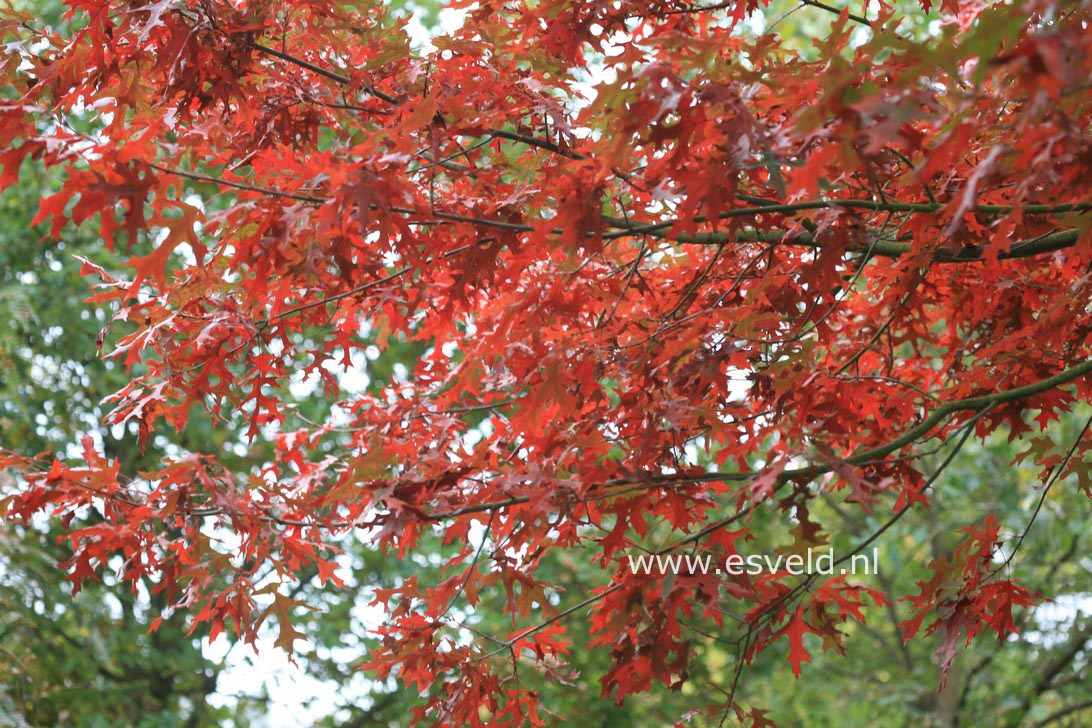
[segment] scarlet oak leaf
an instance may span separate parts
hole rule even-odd
[[[815,632],[804,620],[804,607],[798,607],[789,621],[782,629],[779,634],[787,637],[789,644],[789,653],[787,659],[791,666],[794,676],[799,677],[803,663],[811,662],[811,657],[804,645],[804,635]]]

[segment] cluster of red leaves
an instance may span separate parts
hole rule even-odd
[[[1027,606],[1036,603],[1036,596],[1008,579],[993,579],[999,569],[993,558],[998,541],[999,524],[991,514],[981,525],[961,529],[969,536],[950,556],[932,563],[933,575],[927,582],[919,582],[920,593],[909,600],[915,613],[901,625],[906,639],[912,638],[920,629],[924,618],[933,617],[928,629],[930,633],[943,629],[946,636],[938,654],[945,673],[956,655],[958,639],[962,633],[968,643],[986,626],[992,628],[1001,640],[1017,632],[1012,611],[1014,607]]]
[[[861,619],[866,589],[838,579],[817,585],[781,573],[727,580],[703,576],[651,580],[623,569],[626,551],[640,546],[663,554],[694,546],[722,560],[756,508],[771,510],[802,544],[821,538],[807,505],[819,492],[847,490],[845,502],[865,510],[928,503],[927,484],[916,461],[925,441],[1007,425],[1016,437],[1030,428],[1022,413],[1035,408],[1041,425],[1089,394],[1091,204],[1082,196],[1092,185],[1089,6],[1077,2],[945,0],[940,35],[914,41],[888,4],[870,22],[842,11],[810,56],[784,48],[775,35],[737,32],[754,2],[702,8],[671,0],[466,2],[463,27],[419,52],[382,3],[281,2],[68,0],[70,25],[48,29],[9,11],[1,22],[5,99],[0,107],[2,185],[15,183],[25,157],[65,171],[64,187],[42,201],[38,221],[98,223],[107,245],[155,242],[122,279],[88,262],[98,301],[116,307],[113,354],[133,372],[109,419],[148,436],[184,426],[193,407],[248,421],[250,437],[275,438],[278,456],[255,473],[233,474],[213,454],[174,456],[154,472],[124,475],[88,445],[83,467],[7,453],[0,464],[22,470],[25,486],[4,504],[8,515],[102,513],[95,525],[73,531],[71,577],[77,585],[117,554],[127,579],[148,578],[216,632],[228,623],[250,640],[271,613],[292,647],[291,604],[259,571],[290,579],[306,566],[334,580],[330,541],[353,528],[400,556],[420,548],[429,531],[464,545],[441,584],[408,583],[379,595],[390,611],[370,667],[428,693],[419,718],[453,726],[538,722],[535,698],[511,679],[515,659],[529,659],[562,680],[566,617],[590,608],[593,639],[615,657],[603,690],[619,699],[659,681],[674,688],[686,680],[691,633],[680,617],[694,614],[720,625],[726,602],[743,605],[741,664],[785,637],[794,673],[808,660],[804,634],[840,650],[842,622]],[[913,605],[950,636],[1011,628],[1007,611],[1030,596],[987,572],[995,523],[938,568]],[[590,548],[604,567],[604,584],[585,600],[557,608],[537,570],[546,553]],[[424,348],[405,375],[360,393],[342,389],[337,375],[369,344],[385,353],[407,341]],[[503,589],[516,632],[477,643],[447,614],[455,599],[473,605],[483,588]],[[284,398],[287,382],[315,376],[340,406],[325,422],[303,423]],[[493,547],[481,562],[468,534],[484,526]],[[227,528],[240,541],[235,554],[211,536]],[[703,448],[713,467],[697,467],[686,447]],[[649,543],[660,524],[670,525],[675,541]]]

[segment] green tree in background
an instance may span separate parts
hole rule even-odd
[[[0,536],[0,688],[33,725],[136,726],[217,725],[228,714],[211,706],[207,699],[215,690],[219,667],[203,658],[199,642],[180,618],[167,619],[155,633],[148,634],[155,599],[146,589],[135,595],[106,576],[102,584],[91,584],[75,598],[57,563],[69,556],[65,543],[58,543],[59,530],[35,525],[24,528],[4,526]],[[29,228],[39,196],[51,180],[38,173],[0,198],[0,443],[29,452],[75,447],[79,433],[98,433],[113,456],[137,467],[155,452],[142,453],[130,436],[98,426],[104,408],[100,401],[124,380],[113,364],[100,360],[96,341],[107,314],[83,303],[88,293],[77,256],[86,256],[109,266],[111,259],[99,240],[85,231],[56,240],[42,240],[42,230]],[[214,447],[228,435],[196,420],[190,431],[190,440]]]

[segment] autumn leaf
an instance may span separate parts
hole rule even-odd
[[[791,666],[794,676],[800,677],[802,663],[811,662],[811,657],[804,645],[804,635],[815,631],[804,621],[803,612],[803,607],[798,607],[789,621],[780,633],[786,636],[789,642],[789,654],[787,660]]]

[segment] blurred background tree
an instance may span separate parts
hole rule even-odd
[[[149,623],[158,614],[157,597],[145,588],[135,595],[109,578],[74,597],[57,563],[69,557],[65,544],[56,541],[60,531],[43,522],[22,528],[1,526],[0,535],[0,689],[31,725],[134,726],[218,725],[231,714],[209,704],[221,667],[204,658],[197,636],[189,636],[181,618],[165,620],[158,632],[148,634]],[[52,181],[40,172],[5,192],[0,201],[0,440],[6,447],[30,453],[53,449],[62,453],[77,446],[81,434],[101,438],[111,456],[135,468],[160,455],[151,449],[143,454],[128,432],[106,429],[99,424],[104,408],[100,400],[124,384],[125,372],[99,358],[96,339],[109,313],[83,302],[89,293],[76,256],[85,256],[120,270],[101,242],[85,230],[58,240],[42,240],[43,231],[29,227],[40,197]],[[219,447],[236,434],[197,418],[187,430],[187,442],[197,449]]]

